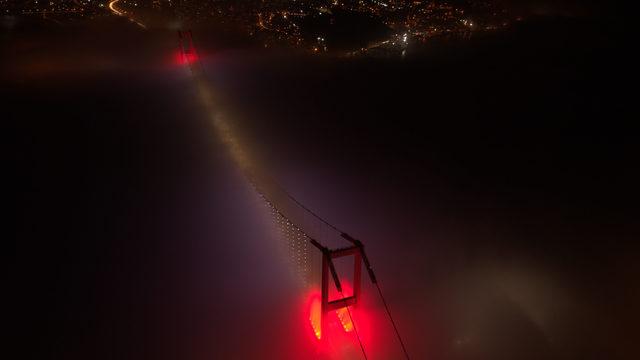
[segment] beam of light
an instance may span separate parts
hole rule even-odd
[[[130,21],[143,28],[143,29],[147,29],[147,26],[144,24],[132,18],[129,18]]]
[[[348,312],[347,308],[343,308],[336,310],[336,314],[345,332],[350,332],[354,330],[354,325],[351,320]]]
[[[322,336],[321,323],[321,316],[322,318],[321,309],[321,301],[320,297],[316,295],[316,296],[312,297],[309,313],[309,318],[310,324],[316,338],[320,340]]]

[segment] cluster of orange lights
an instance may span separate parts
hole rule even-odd
[[[322,318],[321,299],[318,297],[314,297],[311,303],[310,310],[310,316],[309,318],[311,326],[317,339],[320,340],[322,335],[321,330],[321,318]]]
[[[335,311],[341,324],[345,332],[349,332],[353,331],[354,327],[349,314],[349,310],[346,308],[342,308]]]

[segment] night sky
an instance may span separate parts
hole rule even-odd
[[[216,98],[216,111],[223,111],[260,163],[291,194],[329,222],[363,240],[412,359],[636,359],[640,355],[636,344],[640,297],[638,254],[638,152],[635,43],[619,4],[599,2],[510,0],[505,6],[526,16],[522,21],[498,32],[462,40],[435,40],[416,48],[406,57],[360,57],[316,56],[289,49],[264,49],[234,29],[204,22],[191,26],[206,80]],[[264,205],[210,122],[211,112],[201,101],[191,73],[175,60],[179,50],[176,32],[167,25],[144,29],[116,16],[62,24],[24,16],[2,18],[0,39],[0,108],[8,128],[9,260],[7,268],[11,347],[24,358],[67,359],[358,359],[363,357],[353,338],[336,353],[319,351],[309,333],[299,290],[279,249]],[[363,278],[363,335],[370,359],[403,359],[372,285]]]

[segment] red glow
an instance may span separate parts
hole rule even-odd
[[[321,307],[321,298],[319,294],[314,294],[309,302],[309,322],[315,336],[320,341],[322,337],[321,318],[322,320]],[[335,318],[333,316],[335,315],[345,332],[350,332],[354,330],[354,325],[351,320],[349,312],[346,308],[341,308],[327,314],[329,323],[335,322]]]
[[[321,330],[321,291],[316,288],[305,294],[303,304],[303,321],[300,325],[309,344],[313,346],[321,358],[338,358],[343,359],[358,358],[360,351],[356,331],[361,339],[367,351],[376,349],[380,349],[380,344],[376,344],[372,332],[372,325],[371,318],[373,314],[366,303],[359,300],[357,305],[348,307],[351,313],[352,321],[346,308],[331,311],[326,314],[325,325]]]
[[[344,278],[341,275],[340,279],[342,287],[343,292],[341,293],[336,290],[334,286],[330,286],[329,293],[329,301],[335,301],[340,300],[343,298],[347,298],[354,295],[354,291],[353,293],[353,288],[349,280]]]
[[[177,65],[188,65],[194,63],[198,61],[198,55],[194,52],[185,52],[179,51],[181,52],[177,52],[175,56],[175,60]]]
[[[307,323],[314,337],[318,340],[329,337],[336,338],[341,338],[339,334],[352,333],[356,328],[360,331],[360,322],[369,323],[362,318],[362,309],[351,306],[348,311],[347,308],[342,308],[326,313],[325,328],[326,334],[322,332],[322,321],[321,296],[319,291],[313,291],[307,295],[305,310]],[[358,317],[355,316],[357,312]]]

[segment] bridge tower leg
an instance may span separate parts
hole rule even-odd
[[[313,240],[312,244],[319,248],[323,254],[322,259],[321,294],[321,333],[326,334],[328,318],[328,312],[356,305],[361,293],[361,275],[362,259],[361,248],[356,246],[332,250],[325,247]],[[333,259],[348,256],[353,256],[354,261],[353,276],[353,293],[349,296],[344,297],[340,280],[334,266]],[[330,276],[333,277],[334,283],[342,298],[330,301],[329,296],[329,282]]]

